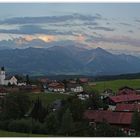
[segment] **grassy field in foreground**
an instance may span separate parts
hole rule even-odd
[[[40,134],[33,134],[21,133],[15,132],[11,132],[0,130],[0,137],[51,137],[51,136]]]
[[[115,92],[120,88],[124,86],[128,86],[135,89],[138,88],[140,89],[140,79],[133,79],[131,80],[118,80],[106,81],[96,82],[95,81],[96,85],[85,86],[85,88],[93,90],[98,90],[100,92],[104,91],[104,90],[109,88],[113,90]]]
[[[46,106],[50,103],[51,103],[56,100],[59,99],[65,99],[69,97],[70,95],[63,94],[59,94],[53,93],[54,94],[50,93],[38,93],[40,94],[29,93],[30,96],[33,101],[35,101],[39,96],[39,99],[41,99],[43,104]]]

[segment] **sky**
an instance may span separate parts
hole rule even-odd
[[[45,44],[54,44],[63,42],[67,45],[70,41],[79,44],[83,44],[83,46],[89,49],[100,47],[109,51],[113,53],[123,53],[135,55],[140,55],[140,3],[0,3],[0,48],[22,48],[32,46],[41,48],[45,47]]]

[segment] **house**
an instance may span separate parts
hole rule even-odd
[[[140,109],[140,104],[127,104],[121,103],[123,104],[117,104],[115,110],[115,111],[122,112],[131,112],[138,111],[139,113]]]
[[[26,82],[18,82],[18,84],[16,85],[21,86],[26,86]]]
[[[80,92],[82,93],[78,93],[77,95],[80,100],[84,100],[89,99],[89,94],[88,94],[84,92]]]
[[[15,93],[19,92],[19,88],[16,86],[9,86],[11,87],[6,87],[6,92],[9,93]]]
[[[42,92],[41,87],[40,87],[36,85],[31,85],[31,92],[34,93],[41,93]]]
[[[39,86],[35,85],[27,85],[25,86],[20,86],[19,88],[21,93],[22,92],[26,92],[37,93],[41,93],[41,88]]]
[[[79,78],[79,82],[82,84],[85,84],[89,82],[89,79],[87,78]]]
[[[94,124],[96,127],[96,124],[102,123],[103,121],[107,121],[110,125],[117,126],[123,128],[130,128],[132,119],[133,113],[129,112],[114,112],[106,110],[88,110],[84,112],[84,118],[88,120],[90,124]]]
[[[68,83],[67,86],[67,91],[73,92],[76,93],[83,92],[83,87],[81,85],[77,84]]]
[[[48,84],[48,91],[54,92],[58,92],[62,93],[65,92],[65,87],[63,83],[55,82]]]
[[[7,96],[7,92],[5,88],[4,87],[0,87],[0,98],[3,98],[6,94]]]
[[[118,95],[126,95],[133,94],[137,94],[136,90],[135,90],[132,88],[126,86],[121,88],[120,88],[117,94]]]
[[[77,82],[76,80],[69,80],[69,83],[74,84],[78,83]]]
[[[41,78],[37,80],[43,84],[46,84],[50,82],[50,80],[49,79],[44,77],[45,78]]]
[[[115,105],[119,103],[140,103],[140,95],[130,94],[126,95],[122,95],[112,96],[108,97],[108,103],[112,105]]]
[[[13,85],[17,85],[17,81],[18,82],[15,76],[6,77],[5,72],[5,71],[4,67],[1,67],[0,74],[0,85],[6,85],[10,84]]]
[[[17,82],[17,80],[15,76],[12,76],[5,78],[5,85],[10,85],[8,84],[13,85],[18,85]]]
[[[108,89],[104,90],[101,94],[101,99],[105,99],[106,98],[113,95],[114,94],[112,90],[111,89]]]

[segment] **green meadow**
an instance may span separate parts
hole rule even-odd
[[[69,95],[57,93],[39,93],[37,94],[33,93],[29,93],[29,95],[31,99],[31,100],[35,101],[39,96],[39,98],[45,106],[46,106],[54,101],[58,99],[65,99],[69,97]]]
[[[0,137],[51,137],[51,136],[40,134],[34,134],[24,133],[12,132],[0,130]]]
[[[96,90],[100,92],[104,91],[106,89],[111,89],[115,92],[120,88],[124,86],[128,86],[135,89],[140,89],[140,79],[132,79],[130,80],[116,80],[106,81],[102,81],[98,82],[90,83],[90,85],[86,85],[83,87],[87,90],[92,90],[90,91],[95,90]]]

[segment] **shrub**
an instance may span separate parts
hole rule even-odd
[[[41,123],[38,121],[33,120],[32,125],[32,133],[39,134],[45,134],[46,132],[45,128],[43,123]]]
[[[31,120],[27,119],[29,120],[23,119],[19,120],[14,120],[10,122],[8,126],[8,130],[16,132],[19,132],[30,133],[32,128],[32,126],[31,122],[32,124]]]
[[[8,126],[10,122],[10,120],[1,120],[0,123],[0,129],[7,130],[8,130]]]

